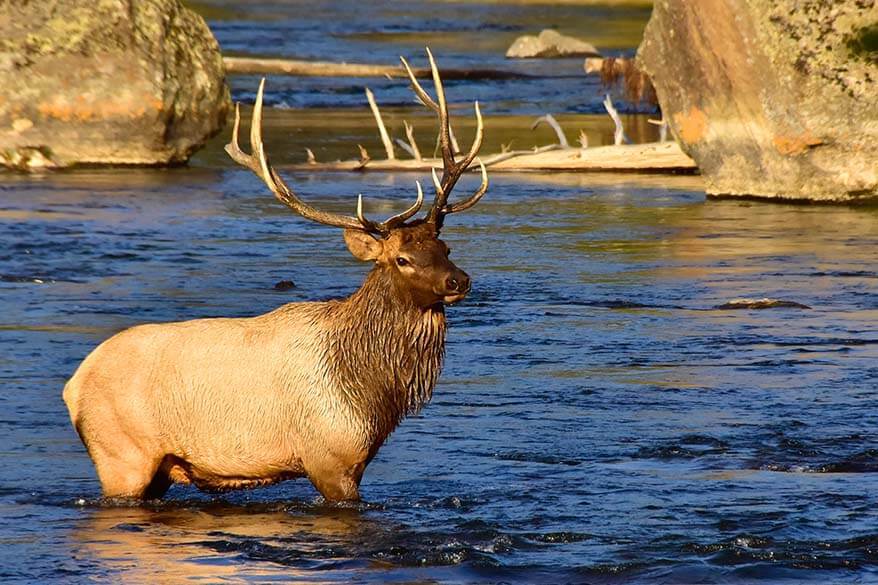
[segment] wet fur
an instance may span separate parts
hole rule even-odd
[[[446,326],[442,302],[423,308],[414,302],[392,266],[379,262],[356,293],[342,301],[292,303],[258,317],[234,319],[222,318],[133,327],[107,340],[88,356],[65,387],[64,396],[72,420],[94,462],[106,497],[160,497],[172,483],[191,483],[204,490],[217,491],[255,487],[307,475],[324,496],[332,500],[357,499],[360,480],[368,462],[406,414],[418,411],[430,398],[442,366]]]

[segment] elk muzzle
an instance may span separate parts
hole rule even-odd
[[[442,301],[446,304],[452,304],[460,301],[468,294],[471,289],[471,279],[465,272],[455,267],[446,277],[444,283],[445,290],[442,293]]]

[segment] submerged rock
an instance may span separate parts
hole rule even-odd
[[[756,299],[743,298],[741,299],[734,299],[713,308],[723,310],[763,309],[774,308],[785,308],[812,309],[809,306],[793,301],[766,298]]]
[[[709,194],[843,202],[878,196],[878,50],[875,40],[878,23],[878,4],[872,1],[846,0],[827,2],[820,0],[705,0],[697,2],[682,0],[657,0],[638,53],[638,61],[653,81],[662,110],[681,146],[699,165]]]
[[[97,0],[89,3],[76,0],[45,0],[38,2],[0,2],[0,153],[0,165],[27,169],[36,152],[42,157],[36,162],[43,167],[81,163],[98,164],[166,164],[183,162],[210,137],[221,129],[231,104],[218,45],[202,18],[181,5],[180,0]]]
[[[545,29],[538,36],[526,35],[517,38],[506,52],[506,58],[548,58],[594,56],[600,56],[599,52],[593,45],[575,38],[563,35],[552,29]]]

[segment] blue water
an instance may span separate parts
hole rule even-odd
[[[327,507],[306,480],[216,497],[176,485],[165,501],[134,508],[104,505],[91,463],[70,424],[60,395],[64,382],[87,352],[115,332],[137,323],[258,314],[288,302],[344,296],[354,291],[369,268],[349,257],[337,229],[307,223],[274,202],[259,181],[221,156],[219,137],[186,168],[167,170],[85,170],[41,176],[0,176],[0,583],[203,582],[680,583],[878,583],[878,208],[785,205],[705,199],[698,177],[641,177],[633,175],[495,174],[486,199],[470,211],[450,217],[444,234],[457,264],[474,278],[474,291],[465,302],[450,309],[447,363],[431,404],[420,415],[404,421],[367,470],[361,489],[366,503],[353,507]],[[369,215],[389,214],[409,202],[417,174],[289,174],[290,183],[320,207],[351,213],[358,192],[365,193]],[[331,58],[327,48],[307,54],[292,33],[297,3],[262,3],[211,22],[224,46],[239,49],[254,34],[253,53]],[[351,60],[365,47],[395,55],[408,40],[366,41],[343,33],[410,25],[384,4],[371,20],[351,17],[329,44]],[[562,21],[583,8],[451,5],[502,25],[504,16]],[[732,310],[717,308],[739,297],[781,299],[810,307]],[[452,15],[448,4],[408,4],[437,10],[436,25],[469,33],[482,26]],[[528,81],[523,94],[493,112],[529,113],[543,89]],[[321,90],[307,94],[304,106],[345,105]],[[487,45],[501,46],[520,24],[492,31]],[[439,54],[453,64],[466,63],[466,53],[450,45]],[[267,102],[288,100],[284,84],[273,80]],[[550,93],[552,104],[573,104],[564,86]],[[486,91],[463,81],[448,93]],[[343,97],[344,80],[320,82]],[[253,84],[232,80],[242,100]],[[283,279],[297,286],[281,293],[273,287]],[[317,10],[314,23],[331,19],[332,12]],[[307,87],[312,81],[288,80],[289,88]],[[474,187],[474,178],[463,179],[459,191]]]
[[[316,3],[309,0],[280,0],[242,4],[219,0],[209,3],[229,10],[208,20],[224,52],[229,54],[394,65],[402,54],[415,66],[428,66],[422,49],[431,46],[442,68],[473,68],[506,70],[528,75],[525,79],[447,82],[448,91],[455,101],[470,102],[479,99],[486,114],[606,113],[601,103],[607,91],[596,76],[584,76],[582,57],[553,60],[509,60],[503,56],[516,37],[549,28],[590,41],[606,56],[633,56],[650,12],[650,7],[617,7],[547,6],[543,4],[408,1],[404,2],[381,0],[367,3],[345,0]],[[379,78],[288,78],[273,76],[272,84],[280,84],[266,100],[268,105],[291,108],[315,108],[364,107],[363,85],[371,86],[382,106],[412,105],[413,99],[405,83]],[[235,100],[252,101],[256,85],[254,78],[244,76],[231,80]],[[653,111],[652,105],[626,103],[616,91],[617,108],[622,112]]]
[[[306,223],[273,202],[248,171],[191,169],[168,171],[95,171],[6,180],[0,189],[0,300],[3,316],[0,325],[0,534],[3,581],[151,581],[163,575],[254,580],[504,582],[687,582],[768,581],[865,582],[878,579],[877,476],[878,291],[876,210],[705,201],[694,178],[645,179],[607,176],[499,176],[480,206],[450,219],[446,238],[476,285],[470,299],[449,311],[448,361],[431,406],[398,428],[366,473],[362,491],[367,503],[354,509],[326,508],[305,480],[218,497],[175,486],[164,504],[131,509],[102,507],[91,463],[69,423],[60,395],[63,382],[89,350],[117,330],[142,322],[265,312],[285,302],[345,295],[354,290],[367,270],[347,255],[337,230]],[[342,211],[362,190],[376,210],[402,205],[411,190],[412,175],[295,175],[290,180],[322,206]],[[793,299],[811,309],[714,310],[736,297]],[[297,283],[289,292],[272,289],[283,278]]]

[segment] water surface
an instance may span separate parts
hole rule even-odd
[[[216,498],[175,486],[166,503],[131,509],[102,507],[91,463],[70,425],[60,395],[63,383],[83,357],[101,340],[131,324],[217,315],[252,315],[286,302],[348,295],[368,270],[347,255],[338,230],[306,223],[272,201],[248,171],[230,168],[153,171],[94,171],[5,180],[0,189],[0,380],[0,536],[3,582],[152,581],[167,574],[206,580],[422,581],[455,582],[587,582],[866,581],[878,578],[876,395],[878,344],[877,210],[705,201],[697,177],[646,178],[605,175],[497,176],[484,203],[449,220],[445,238],[476,283],[471,298],[451,310],[447,365],[430,406],[398,428],[366,473],[362,491],[367,503],[352,509],[327,508],[305,480]],[[387,214],[405,205],[415,175],[297,175],[290,180],[320,206],[349,211],[356,192],[366,192],[372,214]],[[714,310],[732,298],[765,296],[796,301],[811,309]],[[289,292],[272,290],[282,278],[297,283]]]
[[[60,390],[81,359],[107,336],[138,323],[261,313],[287,302],[343,296],[355,290],[368,269],[346,253],[339,230],[306,223],[273,201],[256,178],[228,162],[219,136],[184,169],[65,172],[47,176],[0,177],[0,582],[17,583],[228,581],[571,583],[863,582],[878,581],[878,208],[795,206],[705,200],[699,178],[553,174],[496,175],[482,204],[449,220],[445,234],[457,263],[474,277],[473,295],[450,312],[447,364],[430,406],[401,425],[368,469],[361,489],[367,503],[353,508],[327,507],[306,480],[218,497],[175,486],[165,502],[134,508],[103,506],[93,468],[67,417]],[[417,58],[425,36],[447,66],[510,66],[499,55],[513,37],[554,23],[618,54],[631,54],[645,19],[644,9],[530,6],[525,4],[435,3],[351,3],[239,2],[200,3],[227,52],[389,63],[400,53]],[[578,75],[579,62],[546,63],[539,79],[448,84],[455,112],[468,117],[463,105],[478,97],[487,110],[487,153],[514,139],[516,149],[552,141],[547,129],[527,130],[535,114],[560,113],[571,142],[583,127],[594,144],[608,141],[611,125],[600,113],[601,88]],[[361,94],[365,80],[305,80],[270,78],[265,137],[275,162],[301,161],[307,145],[323,160],[354,156],[357,142],[381,152]],[[389,215],[409,203],[418,174],[291,174],[290,183],[320,207],[351,213],[357,193],[365,193],[370,215]],[[432,128],[400,81],[370,80],[397,136],[403,118],[414,120],[425,141]],[[811,307],[725,311],[715,308],[739,297],[783,299]],[[235,98],[252,101],[255,78],[232,79]],[[633,136],[651,137],[643,116],[625,119]],[[473,123],[464,117],[456,127],[465,141]],[[296,287],[282,293],[272,287],[283,279]],[[465,178],[458,190],[474,189],[474,178]]]

